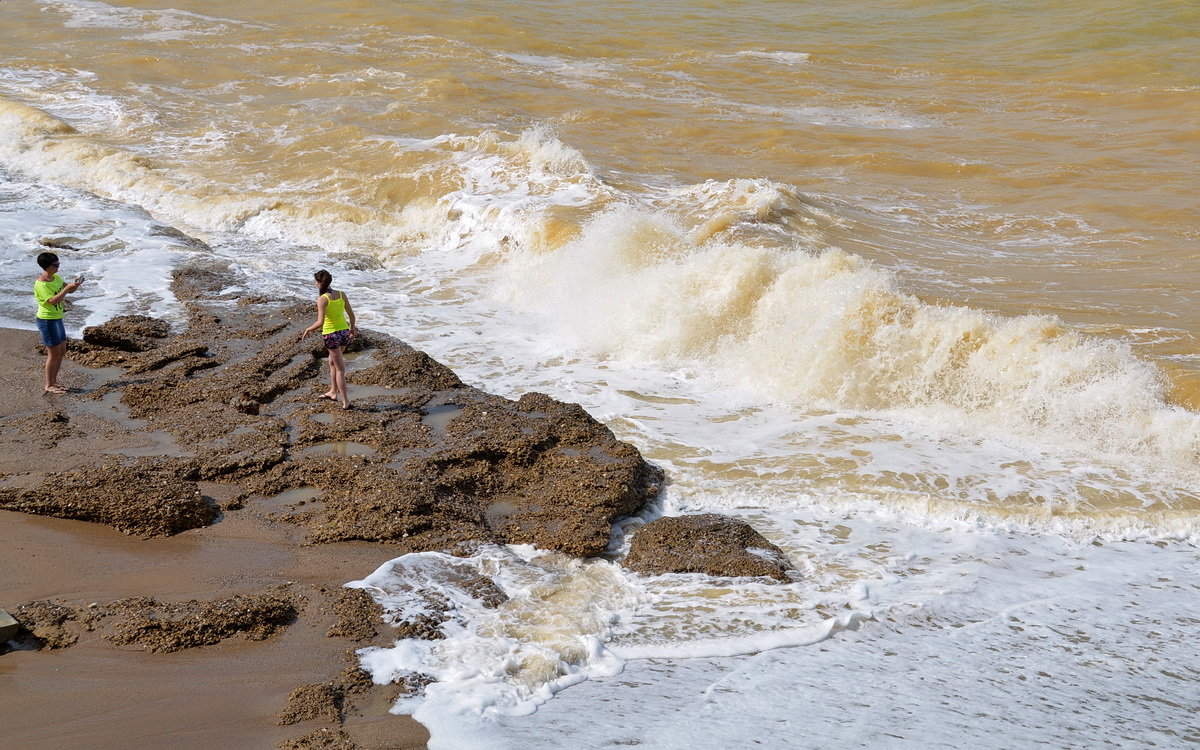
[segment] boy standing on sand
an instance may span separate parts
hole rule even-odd
[[[34,294],[38,304],[37,322],[42,341],[47,349],[44,392],[54,394],[65,394],[68,390],[57,383],[58,374],[65,355],[67,338],[63,321],[63,301],[67,295],[77,290],[85,279],[80,275],[71,283],[67,285],[58,273],[59,257],[51,252],[43,252],[37,256],[37,261],[43,272],[34,283]]]

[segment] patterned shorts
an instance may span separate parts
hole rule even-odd
[[[349,329],[345,329],[322,335],[326,350],[336,350],[344,347],[351,341],[351,334]]]

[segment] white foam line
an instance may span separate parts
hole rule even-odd
[[[609,651],[622,660],[708,658],[742,656],[755,654],[775,649],[813,645],[827,639],[840,630],[856,628],[863,621],[874,619],[873,613],[855,610],[803,628],[734,638],[695,640],[679,644],[659,644],[635,646],[609,646]]]

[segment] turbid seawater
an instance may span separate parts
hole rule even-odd
[[[1194,711],[1200,668],[1192,638],[1200,503],[1200,228],[1196,208],[1200,169],[1200,6],[1181,2],[699,2],[229,2],[40,0],[0,6],[0,323],[31,329],[32,256],[48,242],[90,279],[68,317],[75,330],[123,311],[182,318],[166,286],[173,266],[201,256],[239,267],[254,281],[245,294],[307,294],[313,269],[328,267],[352,296],[363,324],[396,334],[447,362],[472,383],[513,398],[534,389],[581,404],[667,471],[670,483],[654,513],[725,512],[747,519],[785,550],[804,576],[793,584],[631,575],[609,559],[576,561],[528,549],[488,549],[465,563],[430,553],[386,562],[362,579],[389,607],[415,607],[411,586],[440,588],[461,614],[447,640],[363,654],[380,679],[416,670],[439,678],[424,698],[399,705],[432,728],[434,747],[737,747],[749,736],[769,747],[1139,747],[1200,741]],[[492,576],[513,598],[493,611],[453,586],[463,563]]]

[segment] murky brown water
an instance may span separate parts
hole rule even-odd
[[[607,561],[517,561],[508,550],[482,554],[474,564],[518,591],[509,607],[467,623],[420,667],[451,685],[435,737],[465,728],[452,702],[531,709],[560,675],[602,677],[607,645],[635,660],[651,654],[647,690],[611,681],[556,731],[553,707],[505,726],[510,737],[584,732],[575,718],[620,705],[621,716],[593,724],[599,747],[626,721],[666,747],[705,747],[690,734],[708,715],[707,742],[759,709],[795,743],[792,702],[831,707],[834,732],[876,724],[881,704],[906,735],[855,734],[864,747],[915,736],[952,747],[1019,725],[1038,735],[1025,744],[1111,741],[1114,715],[1138,738],[1188,723],[1172,702],[1137,703],[1165,683],[1143,664],[1145,642],[1170,650],[1190,628],[1162,571],[1194,569],[1194,546],[1076,544],[1078,538],[1195,538],[1200,504],[1200,228],[1196,208],[1200,169],[1200,5],[1166,0],[1071,0],[1062,3],[772,2],[292,2],[42,0],[0,3],[0,264],[17,270],[45,237],[72,246],[63,256],[93,277],[73,324],[130,309],[170,315],[166,270],[201,253],[240,267],[256,295],[309,294],[313,267],[332,267],[365,324],[410,339],[486,389],[512,396],[535,389],[581,404],[668,471],[667,512],[724,511],[747,517],[804,569],[804,583],[772,589],[631,578]],[[877,679],[882,658],[858,645],[893,636],[882,655],[915,647],[919,691]],[[814,682],[801,620],[835,633],[869,616],[856,637],[824,642],[831,666]],[[1011,676],[1014,655],[1053,664],[1046,694],[1073,708],[1046,713],[1026,675]],[[723,661],[692,690],[687,672],[711,656],[731,654],[777,682],[739,684]],[[20,272],[0,280],[0,318],[23,322],[28,292]],[[1052,630],[1074,618],[1079,635],[1103,645],[1103,659],[1083,659]],[[417,559],[393,578],[396,585],[437,585],[441,561]],[[925,691],[948,678],[935,657],[957,653],[949,692]],[[162,224],[206,239],[205,252]],[[676,710],[703,693],[704,710]],[[436,430],[451,412],[425,417]]]

